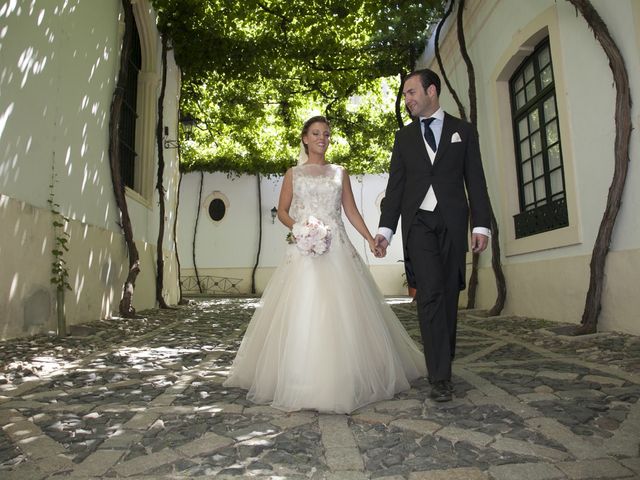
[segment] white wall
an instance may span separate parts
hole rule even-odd
[[[48,203],[52,169],[57,173],[53,199],[69,219],[70,251],[65,254],[73,290],[67,294],[66,308],[68,324],[94,320],[111,314],[117,307],[128,263],[112,186],[108,152],[110,108],[119,66],[119,57],[124,27],[120,0],[36,0],[32,2],[0,2],[0,164],[0,218],[13,228],[3,228],[0,241],[0,339],[55,329],[55,292],[49,281],[53,232]],[[148,199],[131,192],[127,196],[136,242],[140,252],[142,267],[134,295],[134,307],[141,309],[155,306],[155,249],[159,222],[157,195],[149,194]],[[167,190],[167,233],[164,239],[166,300],[174,303],[178,294],[171,225],[177,190],[177,161],[175,151],[166,150],[164,183]],[[157,71],[144,73],[154,103],[159,92],[160,44],[155,27],[155,15],[146,0],[139,0],[134,7],[139,24],[147,66],[156,66]],[[169,127],[176,124],[179,73],[170,51],[165,119]],[[154,150],[148,153],[148,181],[154,184],[158,153]],[[139,111],[140,117],[155,126],[155,107],[151,113]],[[30,307],[35,297],[40,302],[37,311]]]
[[[5,3],[3,23],[6,29],[1,41],[2,63],[0,110],[3,119],[0,134],[2,144],[0,166],[0,188],[4,194],[42,208],[47,208],[49,177],[53,163],[58,176],[55,192],[57,201],[64,207],[64,214],[103,227],[112,227],[116,217],[110,206],[112,194],[106,150],[110,100],[113,92],[119,45],[118,23],[119,5],[117,1],[98,2],[54,1]]]
[[[196,240],[196,262],[200,274],[228,276],[239,275],[243,280],[240,285],[242,292],[247,292],[251,282],[250,275],[256,260],[259,233],[258,218],[257,181],[255,176],[244,176],[229,178],[223,173],[204,174],[201,208]],[[263,276],[258,286],[259,294],[262,290],[272,271],[282,260],[286,244],[285,238],[288,231],[277,219],[272,225],[271,209],[277,205],[282,177],[261,178],[261,189],[262,205],[261,214],[263,233],[259,267]],[[369,251],[365,241],[344,217],[346,228],[352,242],[365,262],[370,265],[382,290],[389,294],[398,294],[403,292],[401,273],[402,246],[399,236],[394,240],[385,259],[377,259]],[[179,224],[178,247],[183,275],[193,275],[192,249],[198,192],[200,183],[200,173],[190,173],[183,176],[178,219]],[[379,218],[379,201],[386,187],[387,175],[367,175],[350,178],[356,202],[370,231],[375,235]],[[220,222],[213,222],[208,215],[208,200],[213,192],[221,192],[229,201],[227,216]]]

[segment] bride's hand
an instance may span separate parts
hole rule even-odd
[[[375,240],[372,238],[368,240],[368,242],[371,253],[373,253],[375,257],[379,257],[379,253],[376,247]]]

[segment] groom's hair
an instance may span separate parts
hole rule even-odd
[[[420,80],[425,92],[426,92],[430,85],[434,85],[436,89],[437,96],[440,97],[441,86],[441,82],[439,76],[433,71],[429,69],[422,69],[414,71],[405,77],[405,81],[410,78],[417,76],[419,76]]]
[[[317,115],[319,116],[314,116],[308,119],[303,125],[300,139],[307,135],[310,127],[313,123],[322,123],[326,124],[330,129],[331,126],[328,120],[325,116]],[[308,146],[302,142],[306,153],[308,154]]]

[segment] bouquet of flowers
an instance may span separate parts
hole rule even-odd
[[[292,231],[288,233],[287,238],[288,243],[295,244],[301,254],[314,257],[322,255],[328,251],[331,243],[331,232],[330,228],[311,215],[304,223],[294,223]]]

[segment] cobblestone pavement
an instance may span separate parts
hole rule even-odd
[[[135,479],[321,479],[450,480],[640,479],[640,337],[609,333],[580,337],[558,335],[558,324],[532,319],[508,317],[482,318],[475,312],[462,312],[454,373],[455,399],[440,405],[428,400],[428,384],[423,380],[415,382],[411,390],[348,415],[322,415],[308,411],[286,413],[246,401],[244,391],[221,386],[255,305],[256,299],[199,299],[180,309],[143,312],[144,319],[110,319],[74,329],[74,335],[63,339],[44,336],[0,342],[0,479],[9,480],[126,478]],[[390,299],[392,306],[414,338],[418,338],[415,308],[402,299]]]

